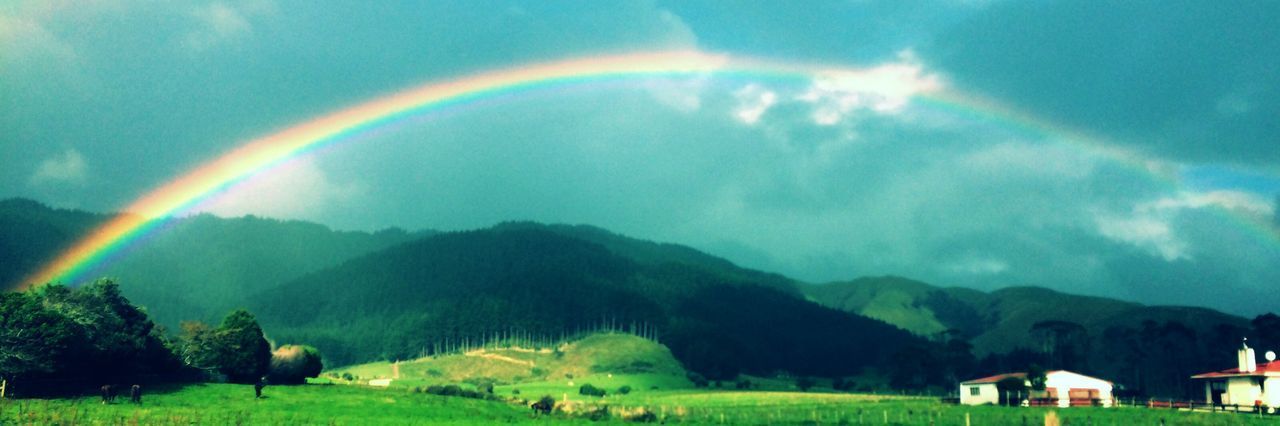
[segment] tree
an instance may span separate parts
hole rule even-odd
[[[816,384],[816,380],[811,377],[807,376],[801,376],[797,378],[795,383],[797,388],[803,392],[806,392]]]
[[[1046,373],[1045,369],[1037,364],[1031,364],[1027,370],[1027,375],[1026,379],[1030,384],[1029,389],[1036,391],[1044,391],[1046,388]]]
[[[17,377],[53,373],[62,367],[63,355],[68,353],[79,334],[73,323],[61,314],[44,308],[39,299],[28,293],[22,292],[0,293],[0,377],[11,380]]]
[[[1048,366],[1052,368],[1077,370],[1085,368],[1085,358],[1089,352],[1088,333],[1082,325],[1069,321],[1047,320],[1034,323],[1030,329],[1031,334],[1040,343],[1042,352],[1048,356],[1049,362]]]
[[[226,376],[229,381],[235,383],[255,383],[268,372],[271,359],[270,345],[264,337],[261,329],[253,315],[244,309],[234,311],[227,316],[213,335],[214,363],[219,371]]]
[[[1268,350],[1280,350],[1280,317],[1273,313],[1268,313],[1256,316],[1250,323],[1255,341],[1249,343],[1251,346],[1263,351]]]
[[[997,382],[996,386],[998,393],[999,400],[1001,405],[1011,405],[1014,401],[1009,398],[1021,398],[1021,396],[1027,389],[1025,378],[1017,377],[1005,377]]]
[[[271,384],[300,384],[305,383],[305,379],[318,377],[323,368],[323,364],[319,351],[313,347],[302,345],[284,345],[272,353],[268,377]]]

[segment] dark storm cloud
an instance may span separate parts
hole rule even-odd
[[[1111,137],[1115,143],[1131,144],[1160,157],[1178,161],[1240,163],[1274,170],[1280,156],[1280,73],[1280,5],[1271,1],[1136,1],[1003,1],[938,36],[921,54],[948,73],[959,86],[996,96],[1050,119]]]

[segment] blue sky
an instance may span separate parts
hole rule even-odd
[[[1246,315],[1278,310],[1271,297],[1280,281],[1276,212],[1280,163],[1280,6],[1272,2],[1063,1],[625,2],[319,2],[279,0],[164,2],[102,0],[93,2],[23,1],[0,4],[0,197],[27,196],[60,207],[108,211],[245,141],[327,112],[421,83],[532,62],[634,51],[688,49],[781,62],[815,63],[864,70],[860,78],[890,75],[905,87],[938,87],[994,100],[1020,114],[1092,137],[1093,147],[911,102],[897,102],[875,85],[693,77],[640,80],[534,93],[429,116],[317,152],[234,188],[200,209],[227,216],[251,214],[316,221],[340,229],[470,229],[512,219],[592,224],[636,237],[687,244],[747,265],[817,282],[889,273],[980,290],[1027,284],[1156,304],[1204,305]]]

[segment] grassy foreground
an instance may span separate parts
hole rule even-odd
[[[147,393],[141,407],[121,400],[111,405],[101,405],[96,397],[0,401],[0,424],[246,424],[261,425],[326,424],[349,425],[374,424],[457,424],[590,423],[586,418],[563,414],[535,418],[527,408],[512,404],[409,392],[401,389],[376,389],[339,385],[268,386],[265,399],[255,400],[249,385],[204,384]],[[571,395],[569,409],[581,414],[606,405],[611,415],[600,423],[622,423],[621,417],[647,408],[667,423],[772,425],[789,424],[827,424],[964,425],[967,413],[971,425],[1040,425],[1049,409],[947,406],[929,398],[844,394],[759,391],[673,390],[594,398]],[[1261,419],[1253,415],[1195,413],[1129,408],[1079,408],[1054,410],[1063,425],[1174,425],[1202,425],[1277,424],[1274,418]]]
[[[111,405],[102,405],[97,396],[79,398],[0,400],[0,424],[122,424],[126,425],[141,424],[277,425],[318,424],[354,425],[363,424],[500,424],[532,421],[529,410],[507,403],[437,396],[428,394],[333,385],[267,386],[262,399],[254,399],[252,385],[198,384],[161,391],[145,392],[140,406],[128,402],[127,394]]]

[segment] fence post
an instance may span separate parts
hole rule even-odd
[[[0,380],[0,399],[3,399],[4,397],[7,386],[7,380]]]

